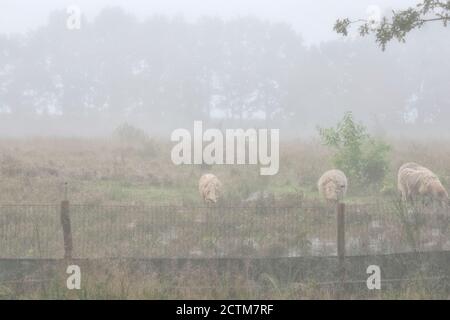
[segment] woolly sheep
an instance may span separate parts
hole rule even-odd
[[[341,201],[344,197],[347,191],[348,184],[347,179],[345,175],[342,171],[335,169],[326,172],[321,176],[318,182],[318,188],[319,192],[326,200],[331,201]]]
[[[404,164],[399,168],[399,172],[406,168],[411,169],[416,169],[414,170],[425,168],[419,164],[418,164],[414,162],[409,162]]]
[[[398,176],[398,188],[404,201],[412,201],[418,197],[427,198],[435,201],[439,201],[442,205],[448,203],[448,194],[437,176],[432,171],[425,167],[419,165],[412,167],[405,164],[399,169]]]
[[[399,168],[397,178],[397,186],[402,196],[407,194],[401,190],[406,190],[403,185],[403,179],[401,174],[404,169],[412,169],[416,170],[419,169],[424,168],[424,167],[414,162],[407,162],[409,163],[405,163]]]
[[[216,203],[218,200],[220,196],[222,185],[220,181],[215,175],[211,174],[205,174],[203,175],[202,175],[199,181],[199,192],[201,196],[205,202]]]

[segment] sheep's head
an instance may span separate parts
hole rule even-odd
[[[448,206],[449,204],[449,197],[447,191],[443,188],[441,188],[437,193],[436,198],[437,196],[437,200],[438,198],[440,202],[443,207]]]
[[[211,203],[216,203],[218,199],[213,190],[209,190],[208,192],[207,190],[205,197],[205,201]]]
[[[220,185],[215,183],[211,183],[208,187],[205,193],[205,201],[211,203],[217,203],[220,197],[220,190],[219,192]]]
[[[338,190],[334,184],[332,183],[327,183],[324,188],[325,194],[325,198],[328,200],[332,200],[336,201],[339,199],[338,196]]]
[[[343,199],[345,194],[346,186],[345,184],[338,184],[338,185],[336,189],[337,196],[336,194],[337,200],[341,200]]]
[[[430,195],[443,206],[445,206],[449,204],[449,196],[446,190],[439,181],[434,181],[436,182],[432,183],[428,186]]]

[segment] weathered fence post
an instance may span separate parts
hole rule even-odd
[[[338,275],[340,279],[341,284],[339,292],[344,289],[345,273],[345,254],[346,256],[345,247],[345,204],[339,202],[336,209],[337,213],[337,245],[338,267]]]
[[[344,262],[345,256],[345,204],[343,203],[338,203],[337,206],[337,250],[339,261],[340,264]]]
[[[72,259],[72,254],[73,248],[72,241],[71,222],[70,218],[69,201],[64,199],[61,203],[60,213],[63,232],[64,246],[64,258],[67,259]]]

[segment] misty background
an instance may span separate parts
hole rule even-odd
[[[98,136],[110,134],[118,125],[127,122],[154,134],[166,134],[179,127],[192,128],[193,120],[203,120],[208,125],[224,129],[228,127],[280,127],[283,135],[307,136],[316,134],[316,128],[334,124],[348,111],[353,111],[356,119],[365,123],[374,134],[412,137],[416,136],[439,137],[450,136],[448,125],[450,118],[450,29],[431,24],[409,34],[405,44],[391,43],[383,53],[372,37],[362,38],[354,36],[344,39],[332,31],[335,19],[347,17],[354,19],[367,17],[369,7],[377,5],[383,14],[389,14],[390,10],[414,5],[417,1],[357,1],[180,1],[77,1],[20,1],[1,0],[0,5],[0,135],[5,136],[54,135],[69,136]],[[66,11],[68,5],[77,5],[83,13],[80,30],[70,30],[65,26],[69,15]]]

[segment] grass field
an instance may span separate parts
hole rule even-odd
[[[75,203],[86,204],[137,204],[150,205],[179,203],[183,200],[200,203],[197,188],[199,176],[206,171],[215,173],[224,183],[225,197],[236,202],[244,199],[252,193],[264,189],[273,192],[278,200],[288,201],[302,193],[307,199],[318,199],[316,184],[317,179],[324,171],[333,167],[331,160],[331,151],[314,140],[307,141],[293,140],[282,143],[280,149],[280,170],[276,176],[260,176],[258,166],[237,165],[215,166],[206,168],[199,166],[175,166],[170,159],[171,144],[162,140],[151,140],[145,143],[118,144],[114,139],[33,138],[31,139],[0,139],[0,203],[46,203],[57,202],[63,197],[64,183],[68,183],[70,200]],[[446,141],[396,141],[391,141],[392,151],[389,156],[390,170],[383,184],[374,188],[366,189],[355,181],[349,181],[350,188],[346,203],[365,203],[383,199],[387,195],[393,195],[396,191],[396,171],[401,164],[408,161],[415,161],[432,169],[446,186],[450,180],[450,144]]]
[[[336,254],[334,209],[323,202],[316,189],[316,181],[323,171],[332,168],[330,151],[315,141],[288,141],[281,144],[279,174],[269,177],[260,176],[257,166],[174,166],[170,159],[170,144],[161,140],[151,140],[143,144],[136,143],[124,144],[111,139],[34,138],[30,139],[4,139],[0,141],[0,185],[1,221],[3,240],[0,244],[2,257],[21,258],[62,257],[59,204],[65,195],[65,182],[71,206],[75,256],[83,258],[116,257],[254,257],[328,256]],[[437,173],[446,187],[450,179],[450,145],[445,141],[425,142],[391,141],[390,170],[382,185],[365,187],[351,181],[347,202],[347,250],[351,254],[402,252],[417,249],[449,250],[450,244],[448,230],[448,213],[418,216],[420,221],[405,220],[402,211],[396,207],[396,170],[403,162],[414,161],[424,164]],[[281,285],[266,279],[256,286],[248,285],[236,291],[236,284],[248,283],[248,279],[226,275],[219,277],[212,271],[189,270],[174,279],[167,279],[161,275],[142,275],[111,267],[108,272],[114,284],[107,278],[92,276],[89,286],[76,294],[67,292],[57,281],[30,287],[0,286],[0,297],[37,298],[231,298],[332,298],[334,293],[313,283],[299,287],[288,283]],[[224,184],[224,197],[216,207],[206,207],[201,201],[197,188],[198,178],[206,171],[215,173]],[[433,295],[427,286],[414,283],[406,287],[383,293],[368,298],[448,298],[448,291],[440,291]],[[253,193],[263,190],[273,193],[274,201],[263,205],[243,201]],[[207,283],[221,283],[220,290],[210,288]]]
[[[336,266],[332,259],[293,262],[291,266],[271,263],[272,267],[259,262],[259,269],[245,261],[241,263],[231,263],[224,261],[206,263],[187,262],[174,268],[170,260],[159,266],[155,262],[115,260],[83,261],[71,262],[81,266],[81,290],[67,290],[66,283],[67,276],[66,271],[67,264],[63,261],[52,263],[27,262],[21,263],[9,262],[9,266],[0,261],[3,270],[16,268],[15,273],[23,276],[7,281],[0,281],[0,299],[335,299],[339,297],[343,299],[450,299],[450,281],[445,264],[427,265],[425,261],[429,261],[430,256],[418,257],[413,259],[424,260],[407,269],[401,267],[409,261],[400,257],[384,258],[385,262],[381,264],[384,274],[381,290],[367,290],[365,269],[370,260],[349,262],[348,269],[348,278],[344,288],[334,277]],[[404,281],[396,281],[396,275],[402,274]]]

